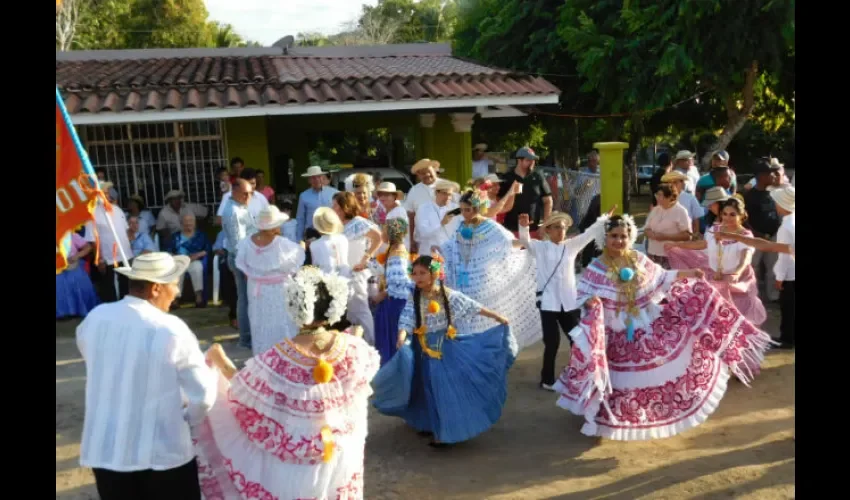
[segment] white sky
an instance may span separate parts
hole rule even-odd
[[[363,4],[375,5],[378,0],[204,0],[211,20],[231,24],[244,39],[260,42],[264,46],[269,46],[279,39],[287,35],[297,36],[298,32],[319,32],[327,35],[336,33],[342,30],[345,23],[356,19],[361,11]]]

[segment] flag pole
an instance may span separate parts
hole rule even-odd
[[[84,172],[88,177],[93,186],[106,198],[105,194],[102,190],[87,153],[83,147],[65,106],[58,87],[56,87],[56,102],[73,142],[78,155],[81,161]],[[118,243],[120,240],[111,217],[106,217],[107,223],[115,241],[125,267],[130,267],[129,261],[122,246]],[[107,204],[103,206],[107,212],[112,206]],[[104,200],[98,200],[97,203],[104,203]]]

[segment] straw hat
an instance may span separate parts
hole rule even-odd
[[[398,190],[395,184],[391,182],[383,182],[377,187],[376,192],[377,194],[386,193],[395,194],[396,199],[401,199],[404,195],[403,191]]]
[[[678,181],[686,182],[688,180],[688,176],[679,171],[673,170],[661,176],[661,183],[670,183]]]
[[[180,190],[171,190],[165,195],[164,200],[164,202],[168,202],[170,200],[174,198],[182,198],[184,197],[184,193]]]
[[[308,177],[319,176],[327,174],[328,172],[323,171],[321,166],[309,166],[305,173],[300,176],[304,177]]]
[[[705,193],[705,197],[702,203],[702,207],[707,207],[711,205],[716,202],[722,202],[727,200],[731,197],[727,193],[724,188],[717,186],[708,189]]]
[[[262,230],[271,230],[280,227],[280,225],[289,220],[289,216],[287,214],[281,213],[275,205],[269,205],[261,210],[258,214],[256,224],[257,229]]]
[[[330,207],[320,207],[314,212],[313,219],[313,226],[320,234],[340,234],[343,230],[343,225],[337,214]]]
[[[474,144],[473,151],[479,150],[482,151],[487,151],[488,147],[487,144],[483,143],[480,143],[475,145]]]
[[[131,269],[123,266],[114,270],[132,280],[146,281],[152,283],[165,284],[172,283],[178,280],[184,273],[190,265],[190,260],[188,256],[173,256],[165,252],[153,252],[137,256],[133,261]]]
[[[134,201],[138,203],[141,208],[144,208],[145,204],[143,197],[139,194],[135,193],[128,198],[128,201]]]
[[[431,167],[438,171],[440,166],[440,162],[432,160],[425,158],[426,159],[421,159],[414,164],[411,168],[411,173],[415,174],[424,169]]]
[[[449,180],[443,179],[438,179],[435,184],[435,191],[441,191],[458,192],[460,191],[460,187],[458,183]]]
[[[786,187],[777,188],[770,192],[770,195],[778,206],[790,212],[795,212],[795,187],[791,186],[784,186]]]
[[[569,214],[561,212],[557,212],[552,212],[550,216],[541,224],[540,223],[540,228],[543,229],[556,223],[565,221],[567,229],[573,225],[573,219]]]
[[[694,157],[695,155],[691,152],[687,150],[681,150],[677,152],[677,153],[674,160],[675,161],[686,159],[690,159]]]

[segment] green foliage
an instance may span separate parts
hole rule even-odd
[[[394,30],[389,43],[439,42],[451,40],[457,17],[457,5],[455,0],[379,0],[376,6],[364,5],[358,24],[361,28],[366,28],[371,23]]]
[[[85,50],[103,49],[166,48],[227,47],[260,46],[255,42],[247,42],[235,32],[231,25],[208,20],[208,13],[202,0],[78,0],[80,11],[73,48]]]

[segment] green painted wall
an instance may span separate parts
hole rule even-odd
[[[433,151],[430,159],[439,161],[444,170],[442,177],[452,180],[463,186],[471,176],[471,132],[455,132],[449,114],[437,114],[433,130]]]
[[[237,156],[243,158],[246,167],[264,170],[268,184],[273,185],[272,173],[270,168],[267,127],[267,117],[254,117],[232,118],[225,120],[227,151],[230,158]]]

